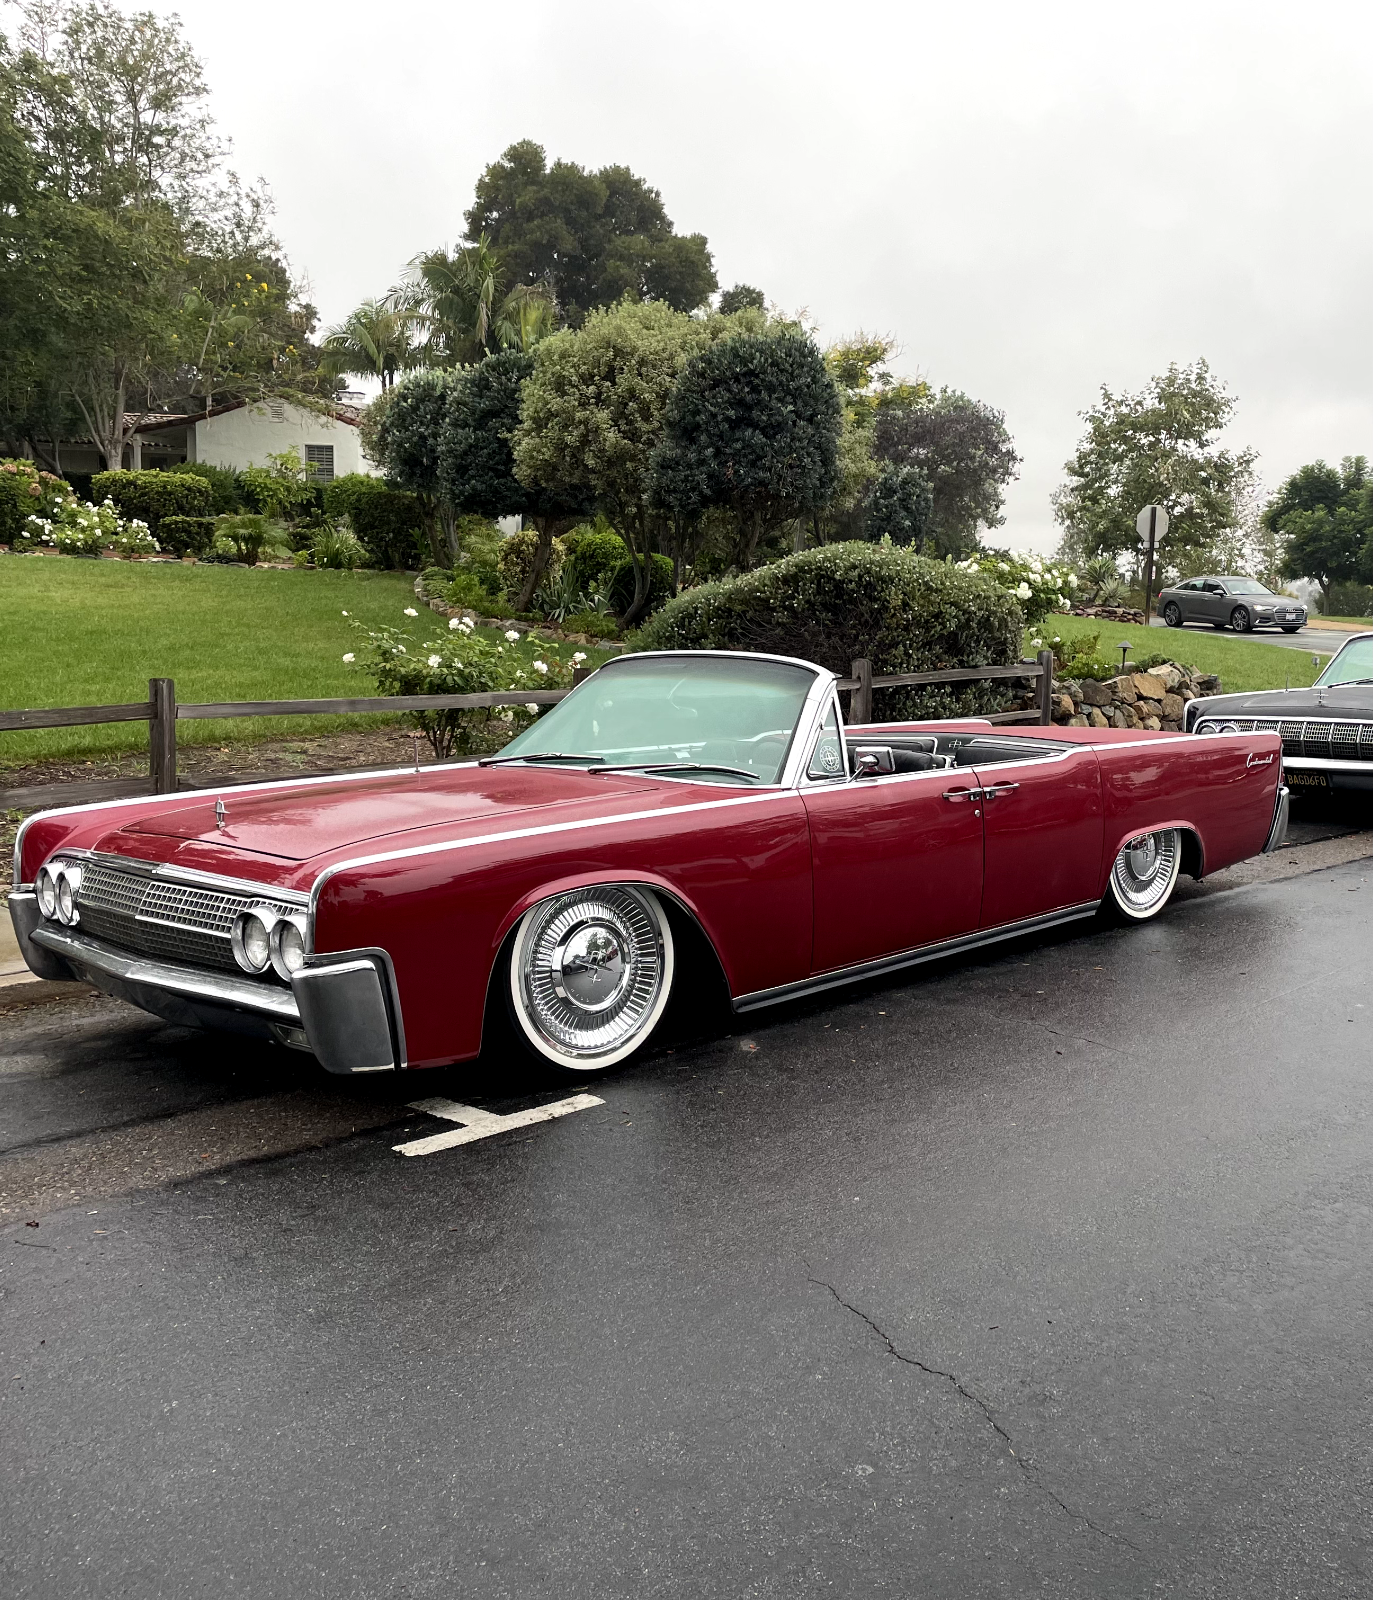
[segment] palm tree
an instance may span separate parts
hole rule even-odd
[[[417,354],[428,365],[449,366],[477,361],[498,349],[528,349],[556,327],[555,304],[545,288],[518,284],[508,288],[504,265],[485,233],[474,244],[449,251],[446,246],[420,254],[411,261],[406,282],[389,294],[386,303],[424,336]]]
[[[341,375],[380,376],[383,392],[395,381],[396,373],[411,364],[413,356],[409,316],[390,305],[388,300],[367,299],[340,324],[327,330],[321,344],[321,363],[326,370]]]

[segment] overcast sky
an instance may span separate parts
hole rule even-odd
[[[722,286],[749,281],[788,311],[807,307],[825,341],[865,328],[899,340],[899,368],[1001,407],[1024,461],[998,542],[1048,549],[1057,541],[1049,500],[1100,384],[1136,389],[1170,362],[1206,357],[1240,400],[1232,440],[1257,446],[1269,487],[1307,459],[1373,451],[1373,138],[1373,8],[1366,3],[1051,3],[749,4],[538,3],[515,5],[281,0],[263,8],[184,0],[178,9],[207,70],[216,115],[243,177],[266,176],[276,197],[278,231],[328,323],[391,285],[417,250],[458,239],[478,172],[519,137],[588,166],[623,162],[660,189],[678,231],[706,233]]]

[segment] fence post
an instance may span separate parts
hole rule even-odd
[[[149,696],[152,712],[149,726],[150,748],[150,775],[154,794],[174,793],[177,788],[176,703],[174,679],[168,678],[149,679]]]
[[[1052,719],[1052,690],[1054,659],[1052,650],[1044,649],[1039,652],[1038,659],[1040,670],[1040,679],[1038,687],[1038,701],[1039,721],[1040,725],[1049,725]]]
[[[572,686],[575,687],[587,678],[594,669],[583,665],[574,667],[572,674]]]
[[[871,723],[873,714],[873,676],[871,660],[864,658],[851,661],[851,677],[856,680],[856,686],[851,692],[849,710],[849,720],[852,724],[859,725]]]

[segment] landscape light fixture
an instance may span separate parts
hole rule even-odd
[[[1128,652],[1132,649],[1132,645],[1128,642],[1122,641],[1119,646],[1121,653],[1121,670],[1123,675],[1126,668],[1126,657]]]

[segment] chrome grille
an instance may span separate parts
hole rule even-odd
[[[207,888],[150,876],[139,869],[97,861],[86,861],[77,901],[82,931],[119,949],[240,974],[230,943],[232,925],[239,912],[255,904],[271,905],[284,914],[299,907],[262,895]]]
[[[1331,719],[1288,719],[1235,717],[1212,711],[1199,720],[1230,724],[1244,732],[1274,732],[1279,734],[1285,757],[1321,757],[1345,760],[1373,760],[1373,722],[1337,722]]]

